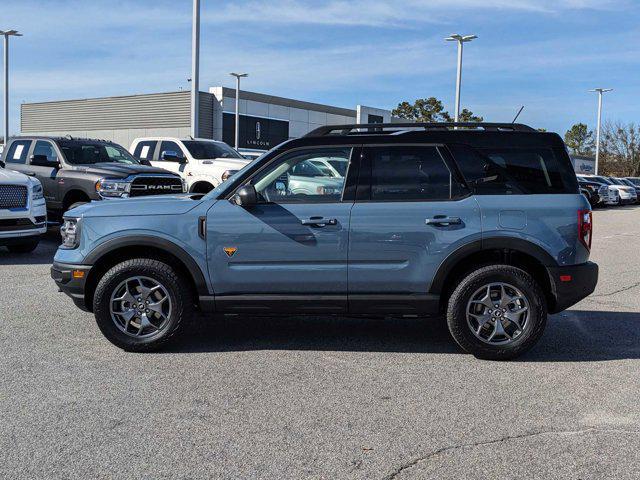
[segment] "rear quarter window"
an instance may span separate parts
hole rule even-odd
[[[492,148],[473,148],[462,146],[452,148],[456,160],[465,178],[474,189],[476,194],[508,195],[513,194],[551,194],[578,193],[577,180],[570,165],[566,165],[561,151],[550,147],[534,147],[512,148],[508,147]]]

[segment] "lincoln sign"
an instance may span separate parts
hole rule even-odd
[[[289,139],[289,125],[288,121],[269,119],[244,115],[240,115],[239,130],[239,148],[267,150]],[[223,113],[223,141],[229,145],[235,146],[235,115],[232,113]]]

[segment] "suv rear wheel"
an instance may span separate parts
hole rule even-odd
[[[481,268],[468,274],[458,285],[449,299],[447,311],[447,321],[450,332],[460,347],[479,358],[498,360],[504,360],[514,358],[526,352],[536,344],[545,329],[547,315],[545,298],[541,289],[534,279],[526,272],[518,268],[505,265],[495,265]]]
[[[94,296],[94,313],[98,326],[107,339],[117,346],[128,351],[150,351],[158,349],[178,334],[193,314],[193,293],[191,287],[170,265],[154,259],[139,258],[125,261],[112,267],[99,281]]]

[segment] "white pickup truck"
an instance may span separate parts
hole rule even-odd
[[[47,229],[46,209],[42,186],[39,180],[14,171],[6,170],[0,162],[0,245],[7,247],[12,253],[27,253],[33,251],[38,245],[41,235],[45,233]]]
[[[235,150],[222,142],[206,139],[183,139],[172,137],[147,137],[134,139],[129,150],[137,158],[148,161],[153,165],[180,174],[186,183],[188,191],[194,193],[207,193],[231,175],[245,166],[251,161],[244,158]]]

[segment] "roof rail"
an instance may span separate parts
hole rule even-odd
[[[418,123],[386,123],[335,125],[328,125],[317,128],[306,134],[305,137],[319,137],[333,135],[352,135],[381,134],[396,134],[403,133],[417,129],[424,129],[425,131],[436,130],[450,130],[457,127],[462,127],[466,130],[503,131],[520,132],[537,132],[534,128],[523,124],[511,123],[454,122]]]

